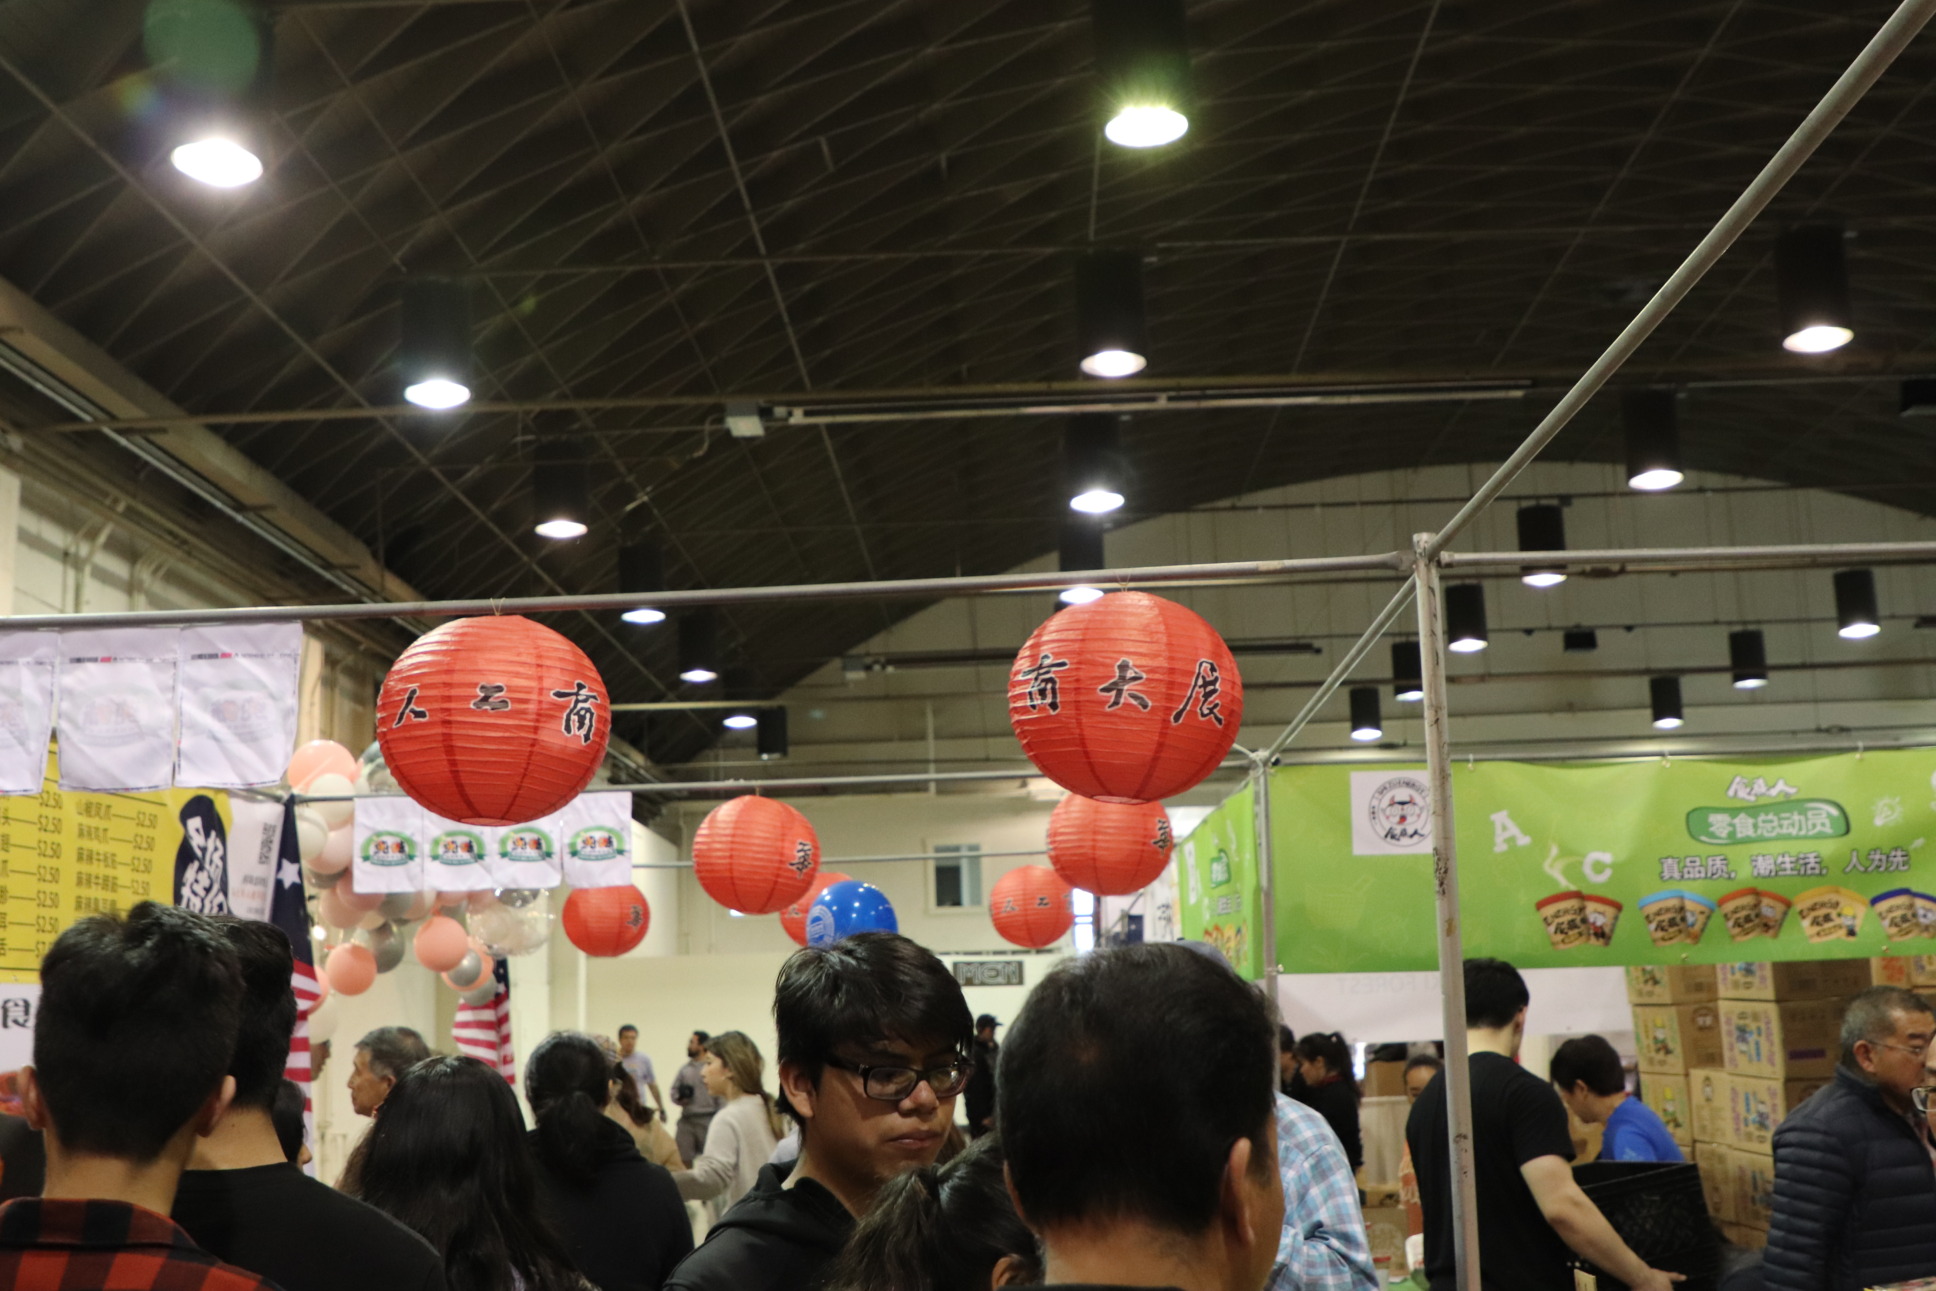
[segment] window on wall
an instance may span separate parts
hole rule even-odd
[[[972,908],[982,906],[981,868],[979,844],[938,844],[933,847],[933,904],[935,908]]]

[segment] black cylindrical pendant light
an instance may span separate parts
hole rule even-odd
[[[1783,347],[1791,352],[1813,354],[1836,350],[1853,339],[1852,316],[1843,229],[1837,224],[1795,226],[1780,233],[1775,250],[1778,302]]]
[[[590,478],[582,442],[573,436],[550,436],[536,441],[532,475],[533,529],[541,536],[556,540],[573,539],[584,535],[589,529]]]
[[[1520,551],[1564,551],[1566,546],[1562,508],[1556,504],[1534,504],[1518,508],[1517,522]],[[1535,588],[1548,588],[1565,581],[1567,576],[1562,566],[1547,565],[1543,566],[1522,566],[1522,583]]]
[[[633,522],[629,526],[628,540],[619,547],[617,555],[619,591],[645,595],[665,590],[663,558],[659,545],[643,532],[643,526]],[[662,622],[666,616],[663,611],[641,603],[622,612],[621,619],[641,626]]]
[[[1676,394],[1672,390],[1632,389],[1622,394],[1622,415],[1629,486],[1639,491],[1659,491],[1676,487],[1684,479],[1679,444]]]
[[[1474,653],[1486,649],[1489,643],[1487,628],[1483,586],[1477,583],[1448,584],[1444,589],[1447,649],[1459,653]]]
[[[1658,676],[1650,678],[1649,685],[1653,724],[1655,728],[1665,730],[1678,728],[1683,725],[1683,714],[1680,678],[1676,676]]]
[[[1731,632],[1729,636],[1730,662],[1734,687],[1738,689],[1756,689],[1767,686],[1769,680],[1763,631],[1756,629],[1744,629]]]
[[[417,278],[402,283],[400,305],[399,367],[406,401],[431,410],[447,410],[467,402],[471,396],[473,353],[472,325],[468,284],[461,279]]]
[[[1391,643],[1391,659],[1394,682],[1394,698],[1400,702],[1417,702],[1423,699],[1422,672],[1420,644],[1417,640],[1398,640]]]
[[[1864,639],[1878,634],[1880,630],[1879,602],[1873,570],[1864,568],[1839,571],[1834,575],[1833,580],[1839,635],[1846,639]]]
[[[1103,104],[1105,138],[1128,149],[1154,147],[1174,141],[1188,131],[1192,94],[1184,0],[1092,0],[1097,67]]]
[[[1106,250],[1084,253],[1076,263],[1077,322],[1079,367],[1087,375],[1114,379],[1135,374],[1146,366],[1148,352],[1141,257],[1136,251]]]
[[[720,670],[718,619],[712,610],[696,610],[681,616],[678,626],[678,663],[680,679],[692,684],[706,684],[719,680]]]
[[[1378,691],[1374,686],[1352,688],[1349,693],[1351,739],[1363,742],[1379,740],[1383,735]]]
[[[761,707],[757,712],[756,748],[760,760],[774,760],[786,757],[789,751],[788,716],[786,707],[781,706]]]
[[[1069,516],[1064,519],[1060,536],[1059,569],[1065,572],[1091,571],[1106,568],[1104,536],[1098,521],[1085,516]],[[1101,598],[1105,594],[1102,589],[1091,585],[1079,585],[1066,588],[1058,595],[1062,603],[1072,605],[1085,604]]]
[[[1064,487],[1071,510],[1096,515],[1120,508],[1124,503],[1127,471],[1120,445],[1118,416],[1108,413],[1084,413],[1071,418],[1065,427],[1063,459]]]
[[[153,116],[166,124],[171,164],[182,174],[211,187],[234,190],[263,176],[275,114],[270,98],[275,62],[275,25],[266,7],[249,0],[220,4],[157,4],[149,6],[143,42],[154,71],[143,90],[154,93]]]

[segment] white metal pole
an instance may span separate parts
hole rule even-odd
[[[1263,957],[1266,994],[1274,1010],[1279,1006],[1278,983],[1277,928],[1274,891],[1274,860],[1270,800],[1270,760],[1260,756],[1254,763],[1250,784],[1253,800],[1254,851],[1256,859],[1260,899],[1259,938]]]
[[[1474,1171],[1471,1098],[1463,980],[1463,953],[1447,717],[1443,611],[1438,567],[1431,551],[1434,534],[1415,534],[1417,597],[1430,812],[1436,894],[1439,970],[1441,979],[1455,1266],[1462,1291],[1481,1291],[1476,1182]]]

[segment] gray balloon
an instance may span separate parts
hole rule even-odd
[[[495,894],[499,902],[507,907],[515,909],[523,908],[530,905],[542,895],[541,889],[497,889]]]
[[[340,882],[348,871],[341,871],[330,874],[322,874],[315,871],[305,869],[305,881],[311,889],[322,890],[334,887]]]
[[[418,901],[418,893],[394,893],[385,897],[377,907],[380,912],[392,920],[400,920],[407,917]]]
[[[372,943],[371,948],[376,964],[376,971],[380,974],[389,972],[397,967],[404,959],[405,947],[402,939],[393,934],[383,939]]]
[[[460,990],[468,990],[476,987],[478,978],[483,972],[483,962],[475,950],[468,951],[458,964],[447,973],[450,982],[457,985]]]
[[[463,993],[460,997],[463,1003],[474,1006],[488,1004],[496,995],[496,983],[494,979],[488,977],[473,990]]]

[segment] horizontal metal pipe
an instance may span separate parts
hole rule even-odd
[[[914,862],[937,860],[958,860],[966,856],[981,858],[1010,858],[1047,856],[1046,850],[1031,850],[1001,851],[970,853],[933,853],[848,857],[822,857],[819,862],[821,872],[847,865]],[[692,869],[692,862],[634,862],[631,869]]]
[[[751,711],[758,708],[781,706],[777,700],[692,700],[686,701],[634,702],[619,702],[608,705],[611,712],[683,711],[690,710],[740,710]]]
[[[1163,395],[1068,402],[1024,403],[983,407],[942,406],[887,410],[833,409],[818,412],[809,407],[777,407],[768,425],[799,426],[822,424],[859,424],[1029,416],[1071,415],[1100,410],[1125,413],[1225,409],[1376,405],[1522,399],[1530,392],[1527,384],[1488,383],[1482,386],[1435,386],[1416,390],[1397,385],[1392,388],[1247,395]]]
[[[1758,565],[1768,568],[1807,568],[1820,566],[1936,562],[1936,542],[1834,543],[1757,546],[1611,549],[1586,549],[1569,551],[1440,553],[1438,559],[1444,569],[1535,566],[1544,568],[1557,565],[1573,568],[1612,565],[1633,573],[1649,569],[1699,570],[1720,566]]]

